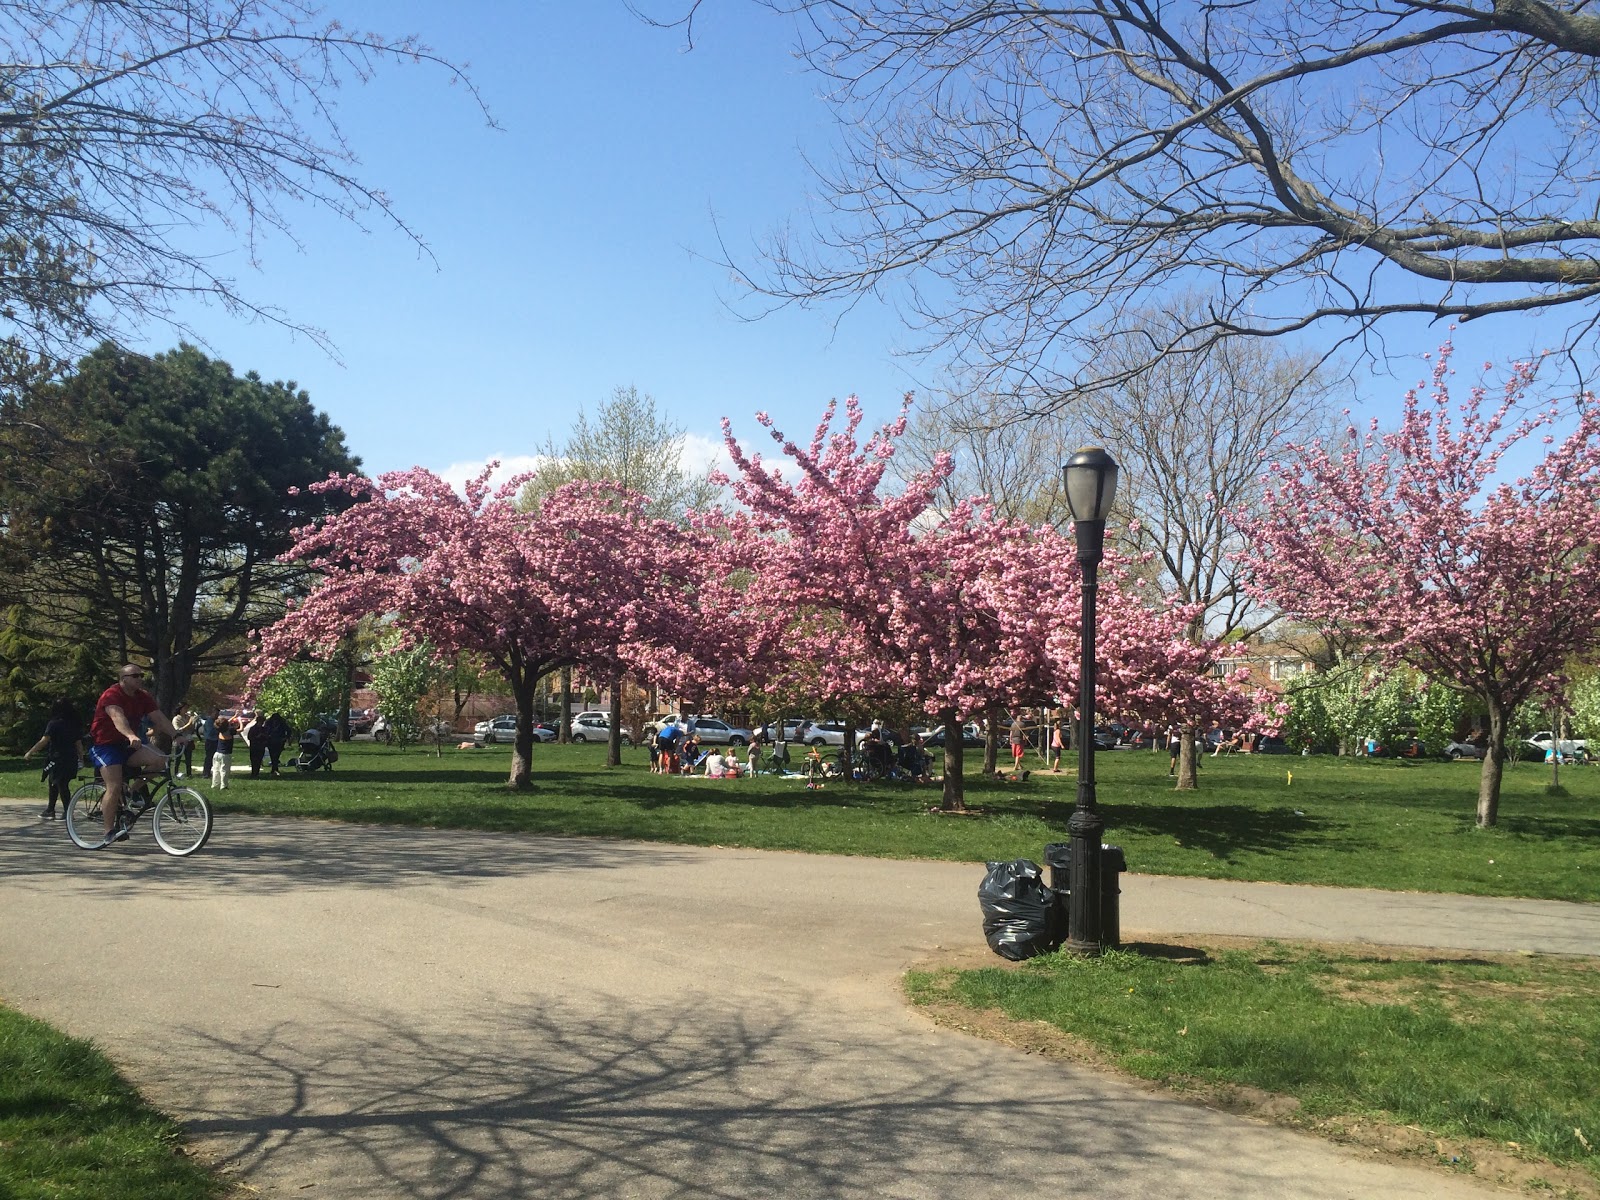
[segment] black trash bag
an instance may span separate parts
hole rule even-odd
[[[991,949],[1006,959],[1019,961],[1056,949],[1060,943],[1060,921],[1054,893],[1043,881],[1041,868],[1029,859],[1009,862],[991,862],[978,892],[983,914],[983,932]]]

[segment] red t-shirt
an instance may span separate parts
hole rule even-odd
[[[109,706],[116,706],[122,709],[134,730],[138,731],[140,722],[143,717],[157,710],[158,705],[152,693],[142,688],[131,696],[117,683],[106,689],[99,698],[91,724],[90,730],[93,743],[97,745],[127,744],[127,739],[114,723],[106,711]]]

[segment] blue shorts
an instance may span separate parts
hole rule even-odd
[[[126,742],[110,744],[94,744],[90,750],[90,760],[96,767],[120,766],[125,764],[133,751]]]

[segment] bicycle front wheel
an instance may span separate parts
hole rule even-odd
[[[212,830],[212,814],[208,804],[198,791],[186,788],[170,788],[155,805],[152,821],[154,838],[161,849],[170,855],[181,857],[197,852],[207,841]]]
[[[81,785],[70,795],[64,810],[64,819],[68,835],[74,844],[83,849],[95,849],[101,846],[105,838],[103,801],[105,793],[105,785],[97,780]]]

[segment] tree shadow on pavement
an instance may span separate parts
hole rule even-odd
[[[71,844],[60,823],[33,822],[0,839],[0,876],[15,886],[32,880],[61,882],[83,889],[119,889],[127,887],[208,887],[221,881],[228,889],[272,892],[331,884],[382,887],[502,878],[566,870],[627,870],[639,861],[658,863],[698,852],[666,845],[460,831],[394,828],[312,820],[287,820],[220,814],[211,841],[192,858],[174,859],[156,847],[146,823],[137,824],[129,840],[102,851],[84,851]]]
[[[169,1077],[146,1086],[220,1162],[265,1192],[315,1186],[316,1196],[459,1200],[481,1197],[986,1197],[1020,1191],[1043,1195],[1082,1194],[1098,1182],[1101,1194],[1122,1197],[1147,1186],[1159,1195],[1181,1170],[1184,1195],[1322,1196],[1317,1166],[1270,1129],[1242,1139],[1230,1118],[1025,1057],[1008,1049],[926,1030],[872,1037],[781,1000],[756,1012],[736,1013],[712,995],[654,1004],[534,1003],[439,1026],[354,1007],[276,1026],[252,1041],[182,1031],[194,1054],[186,1076],[177,1054]]]

